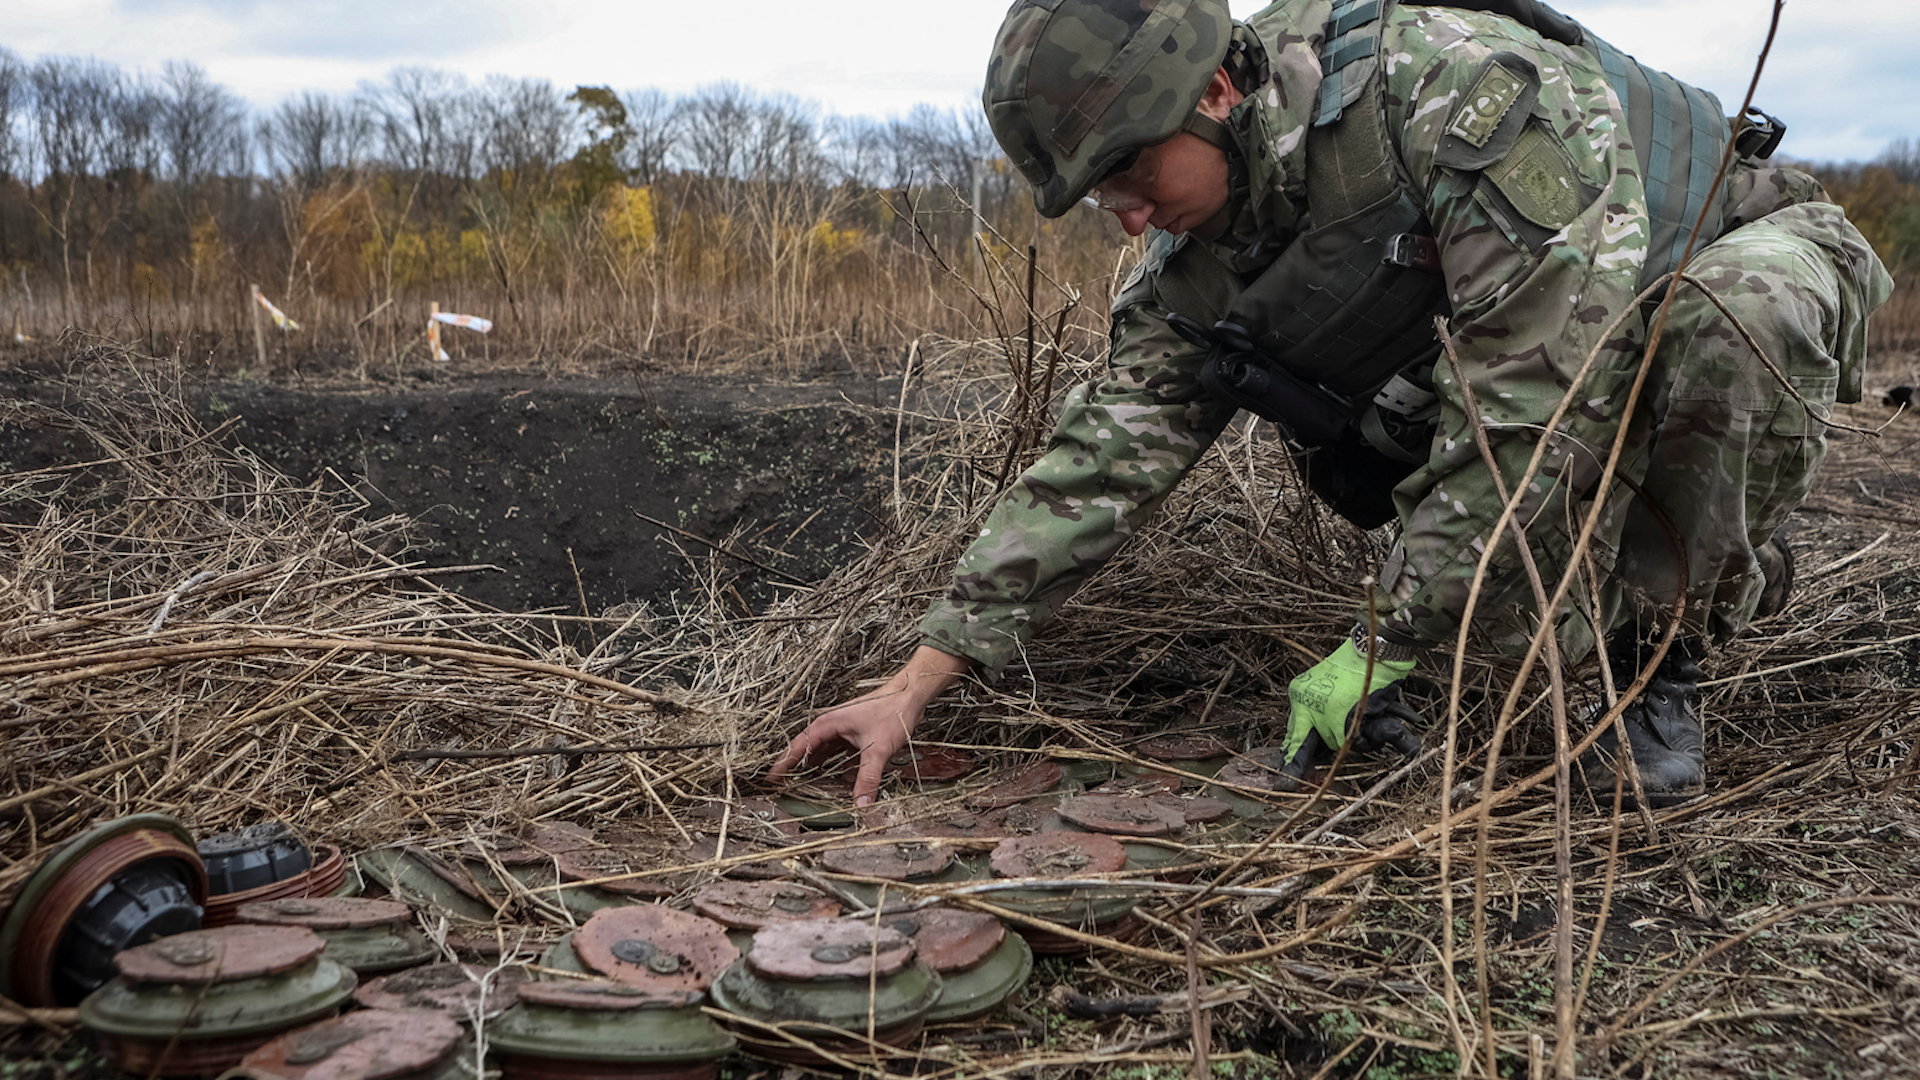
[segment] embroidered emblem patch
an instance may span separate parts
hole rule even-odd
[[[1457,108],[1445,132],[1475,147],[1483,147],[1498,127],[1501,120],[1518,99],[1529,82],[1493,61],[1483,70],[1464,100]]]
[[[1564,149],[1536,127],[1530,126],[1524,130],[1510,153],[1485,171],[1487,176],[1523,216],[1541,226],[1554,229],[1564,228],[1578,216],[1583,204],[1583,196],[1571,160]]]

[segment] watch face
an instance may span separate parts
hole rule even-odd
[[[1365,625],[1356,625],[1350,636],[1356,651],[1363,657],[1371,655],[1382,661],[1390,662],[1411,659],[1413,655],[1413,648],[1397,645],[1383,637],[1369,634],[1368,629]]]

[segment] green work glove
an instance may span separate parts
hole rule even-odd
[[[1368,678],[1368,660],[1349,637],[1327,658],[1293,680],[1289,686],[1291,715],[1282,757],[1292,763],[1315,731],[1327,748],[1336,752],[1346,742],[1346,726],[1357,705],[1369,695],[1406,677],[1414,668],[1415,660],[1388,661],[1376,658],[1372,663],[1371,682]]]

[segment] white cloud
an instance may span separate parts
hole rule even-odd
[[[172,27],[184,24],[225,26],[229,44],[279,57],[323,57],[368,62],[415,63],[452,29],[464,49],[513,39],[541,31],[537,8],[521,0],[304,0],[297,4],[264,0],[117,0],[114,15],[131,23]]]
[[[1920,72],[1909,56],[1920,35],[1920,4],[1912,0],[1850,0],[1846,3],[1789,2],[1754,98],[1755,104],[1789,125],[1781,154],[1808,160],[1858,160],[1872,157],[1897,136],[1920,136]],[[1772,0],[1563,0],[1558,7],[1642,62],[1715,93],[1730,114],[1745,96],[1768,26]]]
[[[563,87],[582,83],[683,92],[722,79],[807,98],[834,112],[886,115],[925,101],[943,107],[973,108],[993,33],[1005,11],[1005,0],[815,0],[716,0],[703,4],[671,0],[309,0],[10,0],[0,7],[0,42],[22,55],[81,54],[152,72],[166,59],[191,58],[252,103],[267,108],[295,90],[346,91],[401,64],[427,64],[477,77],[492,73],[546,78]],[[1791,127],[1784,153],[1814,159],[1869,158],[1895,136],[1920,136],[1920,68],[1907,55],[1920,39],[1920,2],[1913,0],[1790,3],[1757,102]],[[1643,61],[1715,92],[1730,111],[1739,103],[1765,30],[1770,0],[1563,0],[1559,7]],[[1260,0],[1230,0],[1237,16],[1252,15]]]

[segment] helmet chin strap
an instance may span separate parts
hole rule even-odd
[[[1181,130],[1191,133],[1212,145],[1232,155],[1238,151],[1229,129],[1222,123],[1195,110],[1181,126]]]

